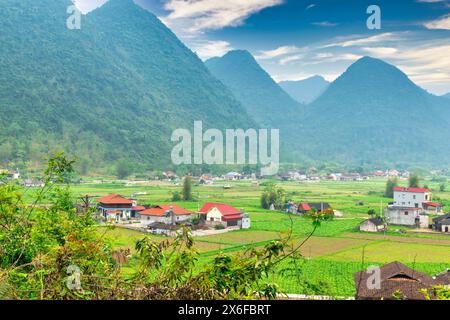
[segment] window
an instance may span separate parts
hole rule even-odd
[[[410,215],[409,214],[408,210],[407,212],[406,210],[404,214],[406,215],[404,216],[406,216]]]
[[[415,200],[416,199],[416,195],[413,195],[413,199]]]

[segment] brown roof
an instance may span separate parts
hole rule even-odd
[[[425,296],[421,292],[422,289],[431,289],[436,282],[431,277],[426,274],[414,270],[399,262],[393,262],[380,267],[381,275],[381,280],[380,289],[369,289],[366,284],[371,282],[369,278],[374,274],[365,271],[359,272],[355,274],[355,282],[357,295],[357,299],[364,299],[379,300],[381,299],[390,300],[394,299],[394,295],[398,292],[403,299],[416,300],[425,300]]]
[[[97,202],[105,204],[133,204],[133,201],[131,200],[116,194],[111,194],[97,199]]]
[[[443,272],[435,277],[435,284],[438,285],[446,285],[446,286],[450,285],[450,269],[447,269],[447,270]]]

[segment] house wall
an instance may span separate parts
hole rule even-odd
[[[408,192],[394,191],[394,202],[396,206],[406,207],[417,208],[423,208],[423,202],[431,201],[431,193],[418,193]]]
[[[444,232],[450,232],[450,224],[448,225],[444,225],[444,223],[441,227],[441,231]],[[446,231],[447,230],[449,231]]]
[[[251,222],[249,217],[245,218],[243,218],[242,221],[242,228],[245,229],[249,229],[251,226]]]
[[[141,223],[143,226],[147,226],[154,223],[158,223],[171,224],[172,222],[172,217],[155,216],[141,215],[140,218]],[[190,220],[191,216],[192,215],[177,215],[179,216],[175,216],[175,222],[181,223]]]
[[[428,227],[428,222],[429,218],[428,216],[420,215],[421,211],[415,210],[409,210],[406,208],[389,208],[385,210],[385,216],[388,220],[389,224],[407,226],[416,226],[416,218],[420,216],[420,221],[421,227]]]
[[[222,215],[221,213],[217,208],[213,207],[207,214],[206,219],[207,217],[207,222],[219,223],[222,222]]]
[[[368,221],[364,221],[360,226],[360,231],[367,232],[378,232],[378,229],[376,225]]]

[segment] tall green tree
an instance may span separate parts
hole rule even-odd
[[[268,183],[270,184],[267,184],[261,196],[261,207],[265,209],[269,209],[273,203],[275,208],[279,210],[282,209],[286,201],[286,193],[284,189],[280,187],[273,183]]]
[[[120,160],[116,165],[116,175],[118,179],[124,179],[126,178],[132,173],[133,169],[130,163],[126,160]]]
[[[412,188],[419,188],[420,180],[419,176],[417,175],[411,175],[409,178],[409,187]]]
[[[397,185],[398,187],[398,178],[396,177],[393,177],[389,178],[386,184],[385,195],[385,197],[389,198],[393,198],[394,194],[394,190],[393,190]]]
[[[190,201],[193,199],[192,192],[192,179],[190,176],[186,176],[184,179],[183,184],[183,190],[182,192],[184,201]]]

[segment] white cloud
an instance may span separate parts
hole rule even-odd
[[[450,30],[450,14],[449,14],[438,19],[424,24],[425,27],[429,29],[439,29]]]
[[[400,40],[399,34],[393,33],[383,33],[378,35],[367,37],[360,37],[353,39],[345,41],[336,42],[329,44],[325,45],[324,48],[331,47],[347,47],[356,46],[369,45],[375,43],[379,43],[389,41],[395,41]]]
[[[317,6],[315,5],[317,4],[311,4],[307,6],[306,9],[307,10],[309,10]]]
[[[169,11],[169,15],[163,18],[166,24],[172,27],[176,24],[190,32],[201,32],[207,30],[212,30],[232,26],[240,26],[249,16],[266,8],[281,4],[284,0],[230,0],[226,1],[210,0],[169,0],[165,5],[165,9]]]
[[[192,49],[201,59],[205,60],[214,57],[222,56],[228,52],[228,51],[233,50],[233,49],[229,43],[225,41],[204,41],[206,42],[202,42],[192,45]]]
[[[301,49],[295,46],[283,46],[272,50],[262,51],[261,51],[259,55],[256,56],[257,59],[271,59],[290,54],[297,52]]]
[[[388,57],[398,52],[398,49],[389,47],[366,47],[362,49],[362,50],[369,53],[369,54],[378,56],[379,57]]]
[[[298,55],[289,56],[281,59],[280,58],[279,64],[281,65],[285,65],[290,63],[296,61],[302,60],[304,57],[303,53]]]

